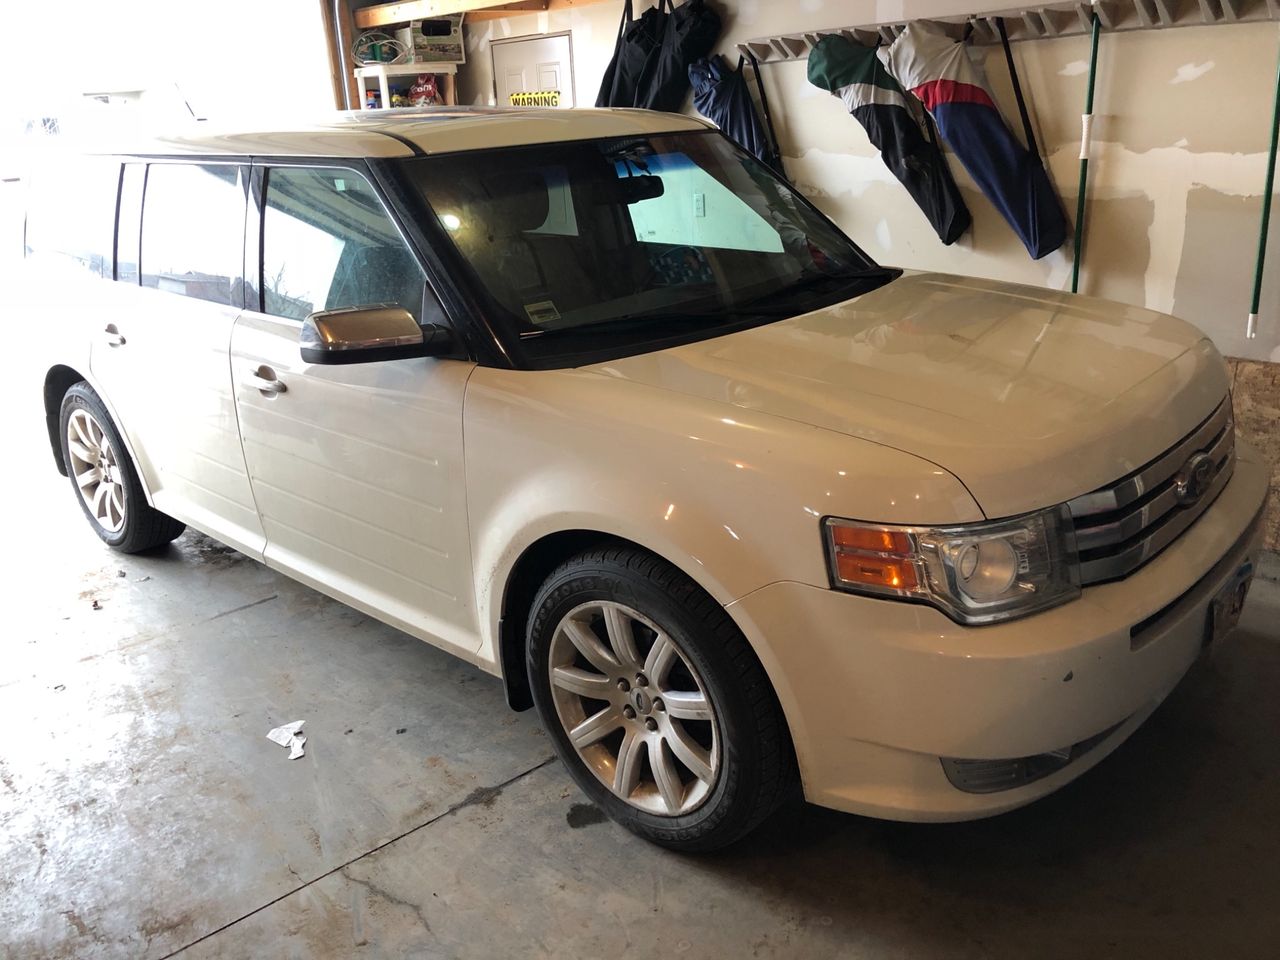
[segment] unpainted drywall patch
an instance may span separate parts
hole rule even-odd
[[[1178,67],[1173,78],[1169,82],[1173,85],[1194,81],[1214,68],[1215,62],[1211,60],[1201,64],[1187,63]]]
[[[1068,77],[1078,76],[1087,73],[1089,66],[1088,61],[1082,60],[1076,60],[1064,65],[1061,69],[1057,71],[1057,75]]]
[[[859,196],[876,183],[890,183],[900,187],[899,183],[878,155],[861,155],[831,152],[811,147],[798,157],[787,157],[784,161],[788,174],[803,194],[810,197],[834,197],[846,193]],[[866,143],[865,134],[858,128],[862,141]],[[856,125],[857,121],[848,116],[848,122]]]
[[[1274,24],[1240,23],[1162,30],[1140,30],[1102,35],[1095,113],[1115,115],[1115,128],[1108,136],[1139,152],[1166,144],[1180,136],[1186,136],[1194,150],[1249,154],[1267,150],[1271,94],[1274,89],[1277,31]],[[1036,88],[1030,96],[1040,98],[1041,90]]]
[[[890,251],[893,245],[891,232],[889,222],[886,218],[882,218],[876,223],[875,232],[876,241],[883,250]]]
[[[1128,196],[1093,200],[1088,207],[1081,292],[1134,305],[1144,305],[1146,298],[1144,278],[1148,270],[1151,252],[1149,232],[1156,215],[1156,203],[1149,197],[1136,192]]]
[[[1155,214],[1148,231],[1150,255],[1144,281],[1145,297],[1135,302],[1163,312],[1173,312],[1174,288],[1182,255],[1188,192],[1201,184],[1228,194],[1247,196],[1258,193],[1265,177],[1266,154],[1198,153],[1175,147],[1161,147],[1137,152],[1124,143],[1094,141],[1091,152],[1089,195],[1091,201],[1128,196],[1136,191],[1144,193],[1155,203]],[[1076,146],[1056,149],[1049,162],[1051,173],[1070,209],[1074,207],[1074,195],[1065,193],[1076,180],[1079,162]],[[1227,235],[1218,241],[1242,254],[1249,242],[1236,239],[1242,235]]]
[[[1254,269],[1254,252],[1261,206],[1260,198],[1234,196],[1206,187],[1197,187],[1188,192],[1181,256],[1176,275],[1172,313],[1201,327],[1224,354],[1256,360],[1267,359],[1280,340],[1280,279],[1272,272],[1264,284],[1258,339],[1245,339],[1245,321],[1249,309]],[[1269,233],[1267,263],[1280,264],[1280,229]]]

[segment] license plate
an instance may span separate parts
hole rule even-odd
[[[1206,636],[1206,645],[1216,644],[1233,631],[1237,625],[1253,578],[1254,570],[1252,561],[1246,561],[1219,590],[1210,603]]]

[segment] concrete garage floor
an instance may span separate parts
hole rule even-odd
[[[941,827],[883,823],[795,804],[734,850],[700,859],[664,853],[604,821],[569,782],[532,715],[507,713],[499,682],[191,532],[157,556],[120,557],[99,544],[48,458],[36,385],[20,370],[0,378],[0,396],[10,421],[2,493],[10,510],[0,626],[0,954],[7,958],[62,957],[533,957],[1076,958],[1273,958],[1280,954],[1280,636],[1280,585],[1258,580],[1240,632],[1191,676],[1130,742],[1085,778],[1035,806],[993,820]],[[305,718],[308,755],[296,762],[264,737],[269,727]]]
[[[120,557],[100,546],[47,459],[31,394],[6,398],[20,439],[8,452],[7,503],[22,503],[27,531],[6,550],[0,691],[0,952],[6,957],[557,957],[682,955],[692,957],[1275,957],[1280,949],[1280,808],[1279,587],[1259,580],[1239,635],[1197,670],[1129,744],[1084,779],[1031,808],[985,822],[943,826],[885,824],[798,804],[780,813],[750,841],[722,855],[694,858],[663,853],[604,821],[568,781],[532,714],[509,714],[497,681],[191,532],[156,556]],[[264,736],[269,727],[305,718],[308,755],[294,762]]]

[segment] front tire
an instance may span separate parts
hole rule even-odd
[[[746,835],[788,795],[795,782],[793,753],[779,705],[758,659],[722,607],[676,568],[637,548],[609,546],[579,554],[554,570],[534,599],[527,639],[527,666],[535,703],[562,762],[586,794],[613,819],[650,841],[675,849],[698,852],[723,847]]]
[[[118,431],[97,394],[83,381],[69,388],[61,403],[60,424],[63,460],[78,501],[95,532],[108,545],[125,553],[136,553],[168,543],[183,533],[185,525],[148,505],[135,468]]]

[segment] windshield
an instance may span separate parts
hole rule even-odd
[[[641,352],[795,315],[863,293],[897,275],[878,267],[773,172],[714,131],[619,139],[581,141],[458,154],[405,161],[412,179],[466,263],[509,353],[518,361],[542,366],[550,361]]]

